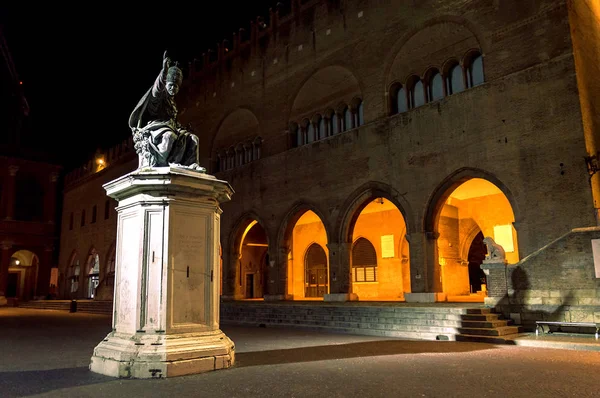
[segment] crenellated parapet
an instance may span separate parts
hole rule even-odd
[[[104,151],[99,150],[94,154],[95,155],[82,165],[66,174],[64,182],[65,187],[75,184],[85,178],[101,171],[123,160],[128,160],[134,158],[136,154],[133,142],[133,137],[131,136],[116,145]]]
[[[250,21],[249,28],[242,28],[203,53],[200,57],[188,62],[184,86],[202,84],[205,88],[212,87],[216,88],[228,80],[227,76],[232,64],[239,61],[243,64],[253,59],[263,59],[266,64],[274,64],[281,63],[281,59],[268,59],[267,50],[286,46],[291,38],[291,32],[296,32],[302,29],[305,24],[311,29],[309,20],[302,15],[308,15],[307,11],[324,2],[320,0],[288,0],[277,3],[276,8],[270,8],[266,16],[259,16]],[[327,8],[340,7],[340,1],[327,1]],[[259,71],[248,71],[252,77]],[[241,65],[242,70],[248,65]]]

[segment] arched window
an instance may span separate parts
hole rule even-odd
[[[346,131],[351,129],[354,128],[353,121],[352,112],[351,110],[347,105],[344,109],[343,113],[344,117],[344,127],[343,131]]]
[[[429,74],[428,85],[428,101],[431,102],[439,100],[443,98],[444,96],[443,80],[441,75],[438,70],[434,70]]]
[[[339,133],[340,131],[339,115],[337,113],[333,113],[331,117],[331,135],[333,135]]]
[[[364,102],[361,100],[359,104],[357,105],[356,120],[356,126],[360,126],[364,124]]]
[[[301,144],[299,145],[304,145],[308,143],[308,131],[310,124],[310,123],[309,119],[304,119],[301,124],[300,126],[301,138]]]
[[[405,88],[401,84],[397,83],[390,88],[390,105],[391,115],[405,112],[408,110],[407,97]]]
[[[290,136],[291,142],[291,146],[293,147],[297,147],[301,145],[300,140],[301,138],[298,124],[294,122],[290,122],[289,129],[291,137]]]
[[[418,76],[412,76],[408,81],[408,108],[411,109],[418,107],[425,104],[425,93],[423,83]]]
[[[482,55],[478,52],[473,52],[467,57],[465,62],[467,79],[467,87],[471,88],[484,83],[483,59]]]
[[[330,109],[326,111],[326,128],[325,137],[333,136],[334,132],[334,120],[336,115],[332,109]]]
[[[325,251],[320,245],[313,243],[308,249],[305,256],[305,297],[322,297],[327,293],[328,287],[328,280],[327,257]]]
[[[253,160],[257,160],[261,159],[262,153],[262,143],[263,141],[261,136],[255,138],[252,144],[253,148]]]
[[[354,98],[352,101],[352,106],[353,110],[352,115],[352,119],[353,127],[358,127],[364,124],[363,102],[361,98]]]
[[[235,151],[233,147],[230,147],[227,152],[227,169],[229,170],[234,168],[235,166]]]
[[[464,81],[462,68],[456,61],[452,66],[448,68],[446,79],[446,88],[448,95],[455,94],[464,91],[465,86]]]
[[[375,249],[369,240],[361,237],[355,241],[352,250],[352,278],[353,282],[377,282],[377,257]]]
[[[307,128],[307,138],[306,142],[309,143],[315,141],[315,130],[314,125],[313,123],[309,121]]]
[[[318,140],[322,139],[326,137],[325,119],[319,115],[317,115],[318,124],[317,125],[317,130],[316,139]]]

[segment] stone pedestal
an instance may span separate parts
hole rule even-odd
[[[163,167],[151,169],[139,169],[104,185],[107,195],[119,201],[118,216],[113,331],[95,347],[90,365],[91,371],[115,377],[132,378],[157,378],[199,373],[231,367],[234,362],[234,344],[219,328],[219,246],[220,212],[219,203],[230,199],[233,192],[228,183],[198,172],[182,168]]]
[[[504,259],[488,259],[483,261],[480,267],[486,275],[487,283],[487,297],[484,298],[484,303],[488,306],[496,306],[503,298],[507,296],[507,261]]]

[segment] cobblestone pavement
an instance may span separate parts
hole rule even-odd
[[[93,348],[110,331],[110,318],[106,316],[0,307],[0,397],[40,396],[49,397],[110,397],[125,396],[150,397],[462,397],[597,397],[600,385],[600,352],[439,341],[421,341],[347,335],[282,328],[251,328],[222,325],[222,330],[236,343],[236,365],[230,369],[189,376],[157,380],[128,380],[111,378],[90,372],[88,367]]]

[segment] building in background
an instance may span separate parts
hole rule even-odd
[[[596,227],[600,196],[598,167],[600,68],[600,5],[592,0],[457,1],[292,1],[283,5],[190,65],[184,86],[177,99],[182,122],[191,124],[201,138],[201,163],[212,174],[231,183],[235,191],[231,202],[224,203],[221,220],[222,292],[224,299],[421,301],[482,302],[487,295],[511,311],[539,312],[576,310],[582,320],[593,318],[600,299],[598,284],[600,269],[593,262],[592,244],[600,235]],[[64,276],[62,296],[90,296],[90,280],[98,262],[100,284],[112,273],[116,222],[100,185],[137,167],[134,161],[81,179],[65,191],[60,267]],[[483,237],[492,237],[506,252],[507,268],[486,275],[480,268],[486,253]],[[105,205],[109,208],[107,222],[99,218]],[[97,214],[95,225],[81,214]]]
[[[4,305],[12,301],[46,297],[56,294],[56,271],[58,232],[57,219],[59,203],[61,166],[47,155],[25,145],[27,119],[29,115],[29,108],[5,38],[0,29],[0,50],[2,57],[0,66],[0,305]]]

